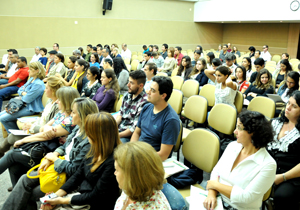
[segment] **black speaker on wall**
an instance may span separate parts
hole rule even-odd
[[[104,11],[103,15],[105,15],[105,11],[108,10],[112,10],[112,6],[113,0],[103,0],[103,13]]]

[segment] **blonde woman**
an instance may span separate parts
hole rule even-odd
[[[119,185],[119,188],[123,190],[122,194],[117,201],[115,206],[115,210],[144,209],[167,209],[171,210],[170,204],[161,190],[165,181],[164,176],[164,170],[161,159],[152,146],[147,143],[138,141],[139,142],[131,142],[119,145],[115,151],[114,155],[115,161],[115,175]]]
[[[58,105],[56,102],[58,98],[57,99],[56,93],[58,89],[64,86],[64,85],[63,81],[59,78],[52,76],[50,78],[49,76],[46,86],[45,93],[46,95],[49,99],[41,116],[34,122],[32,122],[24,123],[22,130],[29,130],[31,134],[32,133],[36,133],[40,132],[40,129],[54,117],[59,111]],[[10,135],[6,138],[5,138],[0,147],[0,157],[2,157],[6,151],[8,151],[10,147],[11,146],[18,140],[19,140],[25,137],[23,136],[8,134]]]
[[[121,55],[119,53],[119,49],[115,47],[114,49],[113,47],[112,54],[113,55],[112,58],[121,57]]]
[[[42,98],[45,88],[43,81],[45,77],[45,71],[41,63],[37,61],[38,62],[33,62],[29,64],[29,75],[30,79],[21,87],[17,90],[20,98],[26,105],[18,111],[12,114],[10,114],[5,110],[0,113],[0,121],[3,125],[8,133],[10,133],[9,129],[18,129],[16,122],[17,118],[24,116],[28,116],[33,115],[42,111],[43,111],[44,107],[42,103]]]
[[[118,81],[113,69],[106,69],[102,71],[101,76],[101,81],[102,85],[98,90],[94,97],[93,98],[94,101],[96,101],[99,111],[105,111],[110,112],[112,109],[116,100],[118,99],[120,89]]]

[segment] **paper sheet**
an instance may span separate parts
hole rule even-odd
[[[170,158],[168,159],[163,162],[163,166],[165,171],[166,176],[164,177],[168,177],[172,175],[188,169],[190,169],[182,163],[178,161],[171,158]]]
[[[39,117],[26,117],[22,118],[17,118],[17,120],[23,123],[36,121]]]
[[[10,129],[8,130],[14,135],[21,135],[26,136],[30,135],[32,134],[28,133],[27,129],[26,131],[22,130],[18,130]]]
[[[192,186],[191,187],[190,195],[189,199],[190,203],[189,210],[206,210],[203,205],[203,203],[207,196],[208,191],[205,191],[199,188]],[[217,196],[217,206],[213,209],[216,210],[223,210],[223,206],[221,196]]]

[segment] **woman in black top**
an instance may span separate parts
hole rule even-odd
[[[276,89],[279,85],[279,84],[287,78],[287,74],[292,71],[292,68],[288,60],[286,59],[282,59],[284,60],[280,61],[280,69],[274,72],[274,78],[276,82]]]
[[[272,83],[271,75],[267,69],[261,69],[258,74],[255,82],[250,85],[247,89],[244,94],[244,98],[250,102],[252,99],[258,96],[267,96],[267,94],[273,94],[274,92],[274,88],[271,83]],[[244,103],[247,104],[247,103],[248,102]]]
[[[190,74],[191,73],[193,69],[191,63],[191,58],[188,56],[184,56],[181,61],[177,74],[177,76],[181,76],[184,80],[184,81],[188,79]]]
[[[94,66],[91,66],[87,71],[86,77],[89,81],[85,86],[82,91],[81,96],[82,97],[88,97],[92,99],[96,93],[97,91],[101,86],[100,77],[101,79],[101,73],[98,67]]]

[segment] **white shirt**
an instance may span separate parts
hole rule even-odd
[[[37,62],[41,56],[40,54],[36,55],[37,54],[34,54],[30,62],[30,63],[33,62]]]
[[[65,157],[64,155],[65,159],[65,160],[70,161],[70,157],[69,156],[74,143],[74,139],[80,135],[80,130],[78,130],[76,134],[72,139],[72,141],[65,149]]]
[[[2,64],[6,66],[8,61],[8,54],[4,54],[2,58]]]
[[[276,164],[275,160],[271,157],[265,148],[261,148],[255,153],[248,157],[242,161],[231,171],[233,165],[236,159],[243,147],[242,144],[238,143],[235,141],[228,145],[222,156],[214,168],[211,174],[211,180],[215,180],[220,175],[220,183],[231,186],[233,187],[230,195],[230,199],[225,196],[221,194],[223,200],[234,208],[241,210],[259,210],[262,203],[263,196],[270,188],[274,182],[276,173]]]
[[[121,55],[123,59],[127,58],[131,59],[131,52],[128,48],[126,51],[122,50],[121,53]]]
[[[271,61],[271,55],[268,50],[266,53],[262,51],[260,57],[264,59],[264,61]]]
[[[215,79],[215,87],[216,85],[215,94],[215,104],[224,103],[232,106],[235,107],[234,103],[236,95],[238,89],[238,85],[234,82],[233,82],[236,86],[236,90],[233,90],[233,89],[229,87],[224,87],[226,88],[222,89],[222,83],[218,83]]]
[[[9,69],[7,73],[7,77],[11,77],[18,69],[18,67],[17,63],[16,63],[12,65],[10,69]]]
[[[108,58],[108,59],[112,60],[112,59],[109,54],[107,57],[103,57],[102,62],[101,60],[100,66],[104,66],[103,65],[104,60]]]

